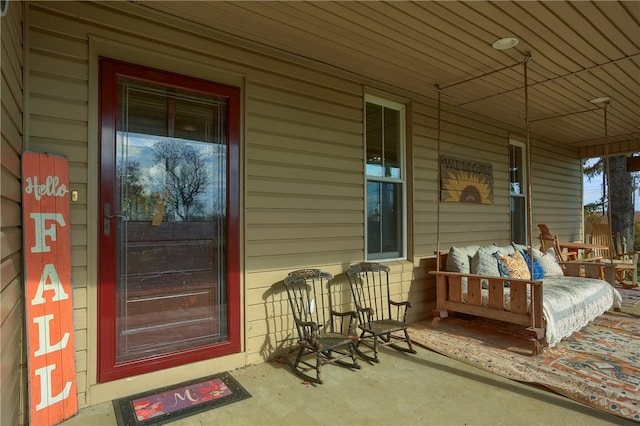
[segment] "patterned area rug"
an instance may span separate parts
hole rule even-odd
[[[208,377],[178,384],[173,386],[126,397],[113,401],[113,405],[118,426],[135,426],[163,424],[207,410],[245,399],[251,396],[229,373],[222,373]]]
[[[615,287],[620,293],[622,297],[622,305],[624,306],[633,307],[640,302],[640,287],[638,287],[627,289],[619,287]]]
[[[513,380],[540,384],[562,395],[590,406],[640,423],[640,317],[624,313],[611,312],[603,315],[572,336],[564,339],[553,348],[545,350],[541,356],[531,356],[533,344],[521,327],[497,321],[467,316],[463,319],[453,317],[440,320],[434,329],[430,321],[416,322],[408,329],[414,343],[449,357]]]

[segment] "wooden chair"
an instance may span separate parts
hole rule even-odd
[[[596,255],[607,259],[614,253],[613,248],[612,233],[609,224],[603,223],[593,224],[591,240],[592,243],[602,245],[609,248],[603,249],[596,249],[595,251]]]
[[[539,236],[540,246],[540,250],[544,252],[548,250],[549,248],[553,248],[557,258],[558,262],[563,263],[561,262],[578,261],[578,252],[562,251],[561,249],[556,235],[553,235],[549,233],[542,232]],[[546,225],[540,224],[539,227],[543,226],[546,227]]]
[[[290,306],[294,319],[298,335],[298,344],[299,348],[294,363],[285,357],[286,361],[297,375],[307,381],[322,384],[321,373],[321,367],[326,364],[336,364],[353,369],[359,369],[356,352],[358,338],[356,333],[357,315],[356,311],[338,312],[332,309],[330,282],[332,278],[331,274],[317,269],[305,269],[290,272],[284,280]],[[315,363],[306,362],[307,355],[315,355]],[[306,373],[311,369],[316,369],[315,378]],[[344,360],[350,357],[350,361]]]
[[[358,315],[358,326],[361,330],[359,345],[362,344],[374,350],[374,357],[369,356],[359,351],[359,355],[370,361],[379,362],[379,347],[389,345],[395,349],[410,353],[416,353],[408,334],[406,321],[407,311],[412,305],[407,301],[396,302],[391,299],[389,281],[389,268],[378,263],[370,262],[363,262],[352,266],[346,271]],[[396,342],[404,342],[407,347],[399,346]]]
[[[596,254],[602,256],[602,260],[604,264],[605,279],[613,285],[616,281],[622,283],[629,281],[634,286],[638,286],[637,277],[638,252],[624,252],[620,234],[617,232],[617,245],[614,241],[613,234],[608,223],[593,224],[592,239],[592,243],[599,244],[609,247],[606,249],[597,250]]]

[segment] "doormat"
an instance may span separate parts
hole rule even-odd
[[[129,426],[162,425],[178,419],[252,397],[228,372],[222,373],[130,396],[112,401],[118,426]]]

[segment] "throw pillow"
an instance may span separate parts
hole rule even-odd
[[[446,270],[450,272],[470,273],[471,271],[470,265],[472,256],[476,253],[480,246],[474,245],[463,247],[452,246],[450,249],[446,264]]]
[[[500,277],[500,272],[495,258],[492,253],[496,252],[497,246],[489,246],[487,247],[480,247],[473,257],[471,263],[471,273],[481,275]]]
[[[450,272],[470,273],[470,265],[468,253],[465,249],[452,246],[450,249],[447,259],[446,266],[446,270]]]
[[[531,274],[527,266],[526,262],[520,253],[516,251],[512,254],[507,256],[500,256],[509,272],[511,278],[522,279],[531,279]]]
[[[555,252],[553,248],[549,248],[546,252],[542,253],[541,251],[541,256],[537,260],[543,269],[545,277],[560,277],[565,275],[562,268],[558,262]],[[536,254],[534,251],[534,259],[536,259]]]
[[[522,253],[522,255],[526,262],[528,268],[532,276],[532,279],[536,280],[540,280],[544,278],[544,271],[542,267],[539,262],[536,260],[534,255],[533,266],[533,270],[531,270],[531,259],[527,253]]]
[[[510,277],[509,271],[498,252],[494,252],[492,255],[496,260],[498,266],[499,272],[501,277]]]

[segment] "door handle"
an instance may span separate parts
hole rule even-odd
[[[125,212],[111,214],[111,207],[110,203],[105,203],[103,207],[103,213],[104,217],[103,224],[103,229],[104,235],[109,235],[111,226],[111,219],[116,218],[126,218],[127,216]]]

